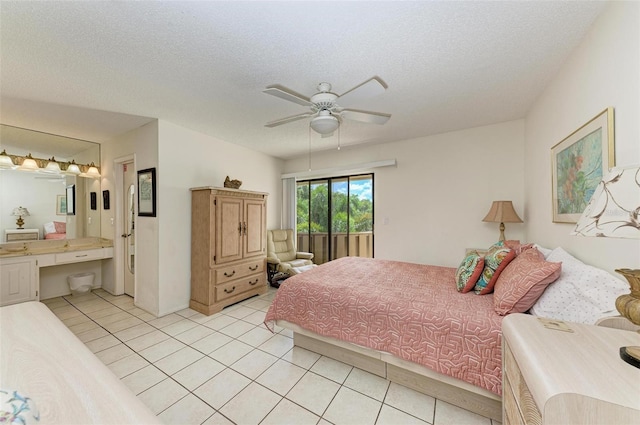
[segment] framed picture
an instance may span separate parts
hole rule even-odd
[[[56,215],[66,215],[66,209],[67,211],[66,204],[66,195],[57,195],[56,210]]]
[[[66,215],[75,215],[75,185],[70,185],[66,187]]]
[[[104,190],[102,191],[103,199],[103,209],[105,210],[109,210],[110,208],[110,201],[109,190]]]
[[[614,115],[613,108],[609,107],[551,148],[553,221],[559,223],[576,223],[587,205],[596,188],[602,179],[615,164],[614,141]]]
[[[156,217],[156,183],[155,168],[146,169],[138,171],[138,216]]]
[[[90,192],[90,206],[91,210],[97,210],[97,193],[95,192]]]

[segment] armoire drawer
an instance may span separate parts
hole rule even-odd
[[[229,298],[246,291],[265,285],[266,281],[266,277],[264,273],[254,274],[225,284],[216,285],[216,301],[220,301]]]
[[[260,273],[264,273],[264,257],[259,257],[254,260],[246,261],[232,265],[216,268],[212,271],[213,275],[212,277],[213,283],[217,285],[224,284],[233,280],[254,274]]]

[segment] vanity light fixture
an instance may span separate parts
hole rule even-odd
[[[7,169],[13,169],[17,168],[12,159],[6,152],[6,150],[3,150],[0,154],[0,170]]]
[[[78,163],[77,165],[73,159],[67,166],[65,173],[71,175],[77,175],[81,174],[80,166],[79,168]]]
[[[93,162],[91,162],[91,163],[88,167],[87,171],[84,174],[84,176],[93,178],[97,178],[101,177],[101,176],[97,168]]]
[[[48,159],[34,158],[30,153],[25,156],[8,154],[4,149],[0,154],[0,170],[13,169],[17,169],[23,171],[40,172],[52,174],[62,174],[70,175],[93,178],[100,178],[101,176],[99,167],[92,162],[89,164],[77,164],[74,159],[69,162],[59,161],[52,157]]]
[[[22,163],[18,168],[19,170],[24,171],[38,171],[40,168],[37,163],[35,159],[30,155],[32,154],[28,154],[24,159]]]
[[[61,169],[59,163],[55,160],[55,156],[49,159],[49,160],[46,167],[40,171],[47,173],[55,174],[59,174],[61,173]]]

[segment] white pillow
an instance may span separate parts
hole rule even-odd
[[[56,229],[54,223],[52,222],[45,222],[43,226],[45,235],[51,233],[56,233]]]
[[[546,260],[553,262],[563,262],[560,277],[546,289],[542,295],[530,310],[531,314],[554,319],[581,323],[594,324],[599,318],[619,315],[615,307],[615,301],[618,296],[631,292],[628,283],[615,277],[603,270],[583,263],[559,247],[552,251]]]
[[[537,244],[534,244],[535,249],[536,248],[544,255],[545,259],[549,256],[552,251],[551,249],[545,248]]]

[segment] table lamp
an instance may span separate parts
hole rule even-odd
[[[23,217],[24,216],[29,216],[30,214],[27,208],[25,208],[20,206],[16,208],[15,207],[12,213],[12,216],[17,216],[18,218],[16,222],[18,229],[23,229],[24,222]]]
[[[614,237],[640,239],[640,166],[631,167],[614,167],[609,173],[599,184],[577,223],[572,235],[603,237]],[[629,283],[631,290],[629,294],[624,294],[616,299],[616,308],[621,315],[640,327],[640,269],[621,268],[614,270],[626,278]],[[640,368],[640,346],[633,347],[620,347],[620,357],[628,363]]]
[[[504,223],[506,222],[519,223],[523,222],[515,211],[511,201],[493,201],[489,212],[482,221],[485,222],[495,222],[500,223],[500,236],[499,241],[504,241],[505,237],[504,232],[505,228]]]

